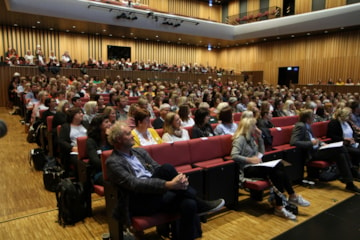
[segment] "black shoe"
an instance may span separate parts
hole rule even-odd
[[[208,201],[202,200],[198,200],[198,215],[201,216],[209,213],[214,212],[218,210],[224,206],[225,202],[225,200],[223,199],[217,199],[219,200]]]
[[[360,189],[356,187],[353,183],[348,184],[346,186],[346,190],[359,194],[360,194]]]

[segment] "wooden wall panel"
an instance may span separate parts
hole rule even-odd
[[[228,15],[231,16],[237,14],[241,13],[240,12],[240,5],[239,0],[235,0],[233,1],[229,1],[228,4]]]
[[[247,12],[259,10],[260,8],[260,0],[248,0],[247,5]]]
[[[326,8],[330,8],[337,7],[341,6],[346,5],[346,0],[326,0]]]
[[[160,11],[167,12],[169,12],[169,4],[168,0],[148,0],[149,3],[148,4],[150,7]]]
[[[312,11],[312,0],[307,0],[309,1],[295,1],[295,14],[298,14],[310,12]]]

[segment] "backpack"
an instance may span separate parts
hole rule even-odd
[[[41,120],[37,120],[30,128],[27,137],[27,141],[30,143],[37,143],[39,147],[40,145],[41,147],[41,130],[42,132],[45,128],[46,130],[46,126]]]
[[[73,225],[78,222],[83,220],[88,216],[89,208],[88,204],[86,200],[86,194],[83,187],[82,183],[74,181],[69,178],[64,178],[66,179],[61,179],[56,192],[57,205],[58,209],[58,222],[61,226],[65,227],[67,225]]]
[[[29,162],[31,166],[33,163],[34,168],[39,171],[43,169],[47,161],[47,159],[44,150],[41,148],[34,148],[36,149],[31,149],[29,155]]]

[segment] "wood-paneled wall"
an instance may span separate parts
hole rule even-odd
[[[279,67],[296,66],[300,66],[299,77],[299,83],[304,84],[315,83],[319,80],[326,81],[330,78],[336,79],[340,78],[345,79],[349,77],[356,81],[360,81],[360,42],[360,30],[355,31],[345,32],[297,39],[272,42],[256,45],[222,50],[219,56],[218,66],[224,67],[228,69],[234,69],[237,74],[242,71],[257,70],[264,71],[264,81],[273,84],[277,84]],[[227,66],[222,65],[221,63],[227,63]]]

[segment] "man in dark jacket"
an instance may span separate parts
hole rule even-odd
[[[193,239],[201,237],[202,233],[198,214],[216,210],[220,208],[224,205],[224,200],[220,199],[212,201],[205,201],[200,199],[195,196],[195,191],[190,186],[187,178],[183,173],[178,173],[172,165],[168,164],[160,165],[152,159],[148,153],[142,148],[132,148],[134,141],[130,127],[125,123],[120,121],[115,123],[110,130],[108,137],[109,143],[114,146],[114,150],[112,154],[106,161],[107,173],[110,181],[124,193],[125,203],[119,201],[118,208],[125,205],[125,209],[117,209],[128,216],[147,215],[151,215],[160,212],[179,212],[181,216],[179,226],[179,239]],[[129,223],[129,219],[124,219],[125,223]]]

